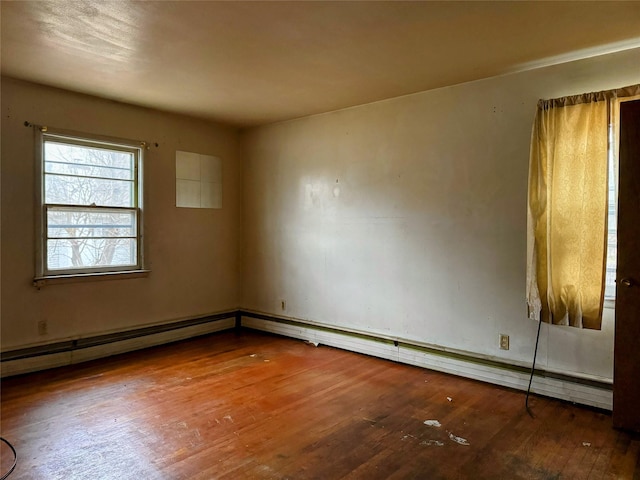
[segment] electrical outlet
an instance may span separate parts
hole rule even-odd
[[[500,334],[499,337],[499,345],[500,349],[505,350],[509,350],[509,336],[504,334]]]
[[[285,300],[281,300],[281,309],[282,311],[286,310],[286,302]]]
[[[46,318],[42,320],[38,321],[37,326],[38,331],[38,335],[47,335],[48,331],[48,324]]]

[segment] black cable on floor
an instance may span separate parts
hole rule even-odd
[[[532,380],[534,375],[536,359],[537,355],[539,339],[540,335],[542,320],[539,320],[539,323],[537,331],[536,340],[534,351],[533,362],[532,364],[530,377],[525,399],[525,408],[528,414],[533,418],[534,416],[529,407],[528,402],[531,389]]]
[[[7,444],[13,453],[14,457],[13,464],[9,470],[1,477],[0,476],[0,480],[5,480],[14,470],[17,464],[17,454],[15,449],[11,443],[1,436],[0,439],[1,441]]]

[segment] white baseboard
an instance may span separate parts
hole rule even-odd
[[[105,343],[101,345],[48,354],[37,355],[30,357],[4,361],[0,363],[0,376],[4,377],[22,374],[79,363],[105,357],[195,337],[206,334],[234,328],[235,324],[235,316],[223,319],[166,331],[113,342]]]
[[[249,328],[295,338],[412,365],[524,391],[528,388],[529,374],[520,368],[503,365],[490,364],[471,357],[450,356],[445,352],[426,351],[419,348],[400,344],[396,346],[393,341],[355,335],[348,332],[343,333],[334,328],[330,331],[300,322],[280,322],[276,319],[270,320],[246,316],[246,311],[242,318],[242,326]],[[567,376],[559,377],[534,375],[531,391],[541,395],[608,410],[613,410],[613,391],[609,388],[602,388],[581,382],[578,378],[574,380]]]

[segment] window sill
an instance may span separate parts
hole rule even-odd
[[[37,288],[41,288],[48,285],[93,281],[116,280],[147,277],[150,273],[150,270],[130,270],[126,271],[108,272],[77,274],[51,275],[49,276],[35,277],[33,281],[33,286]]]

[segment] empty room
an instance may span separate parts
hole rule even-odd
[[[0,479],[640,479],[640,229],[640,2],[168,1],[2,1],[1,7],[1,302]]]

